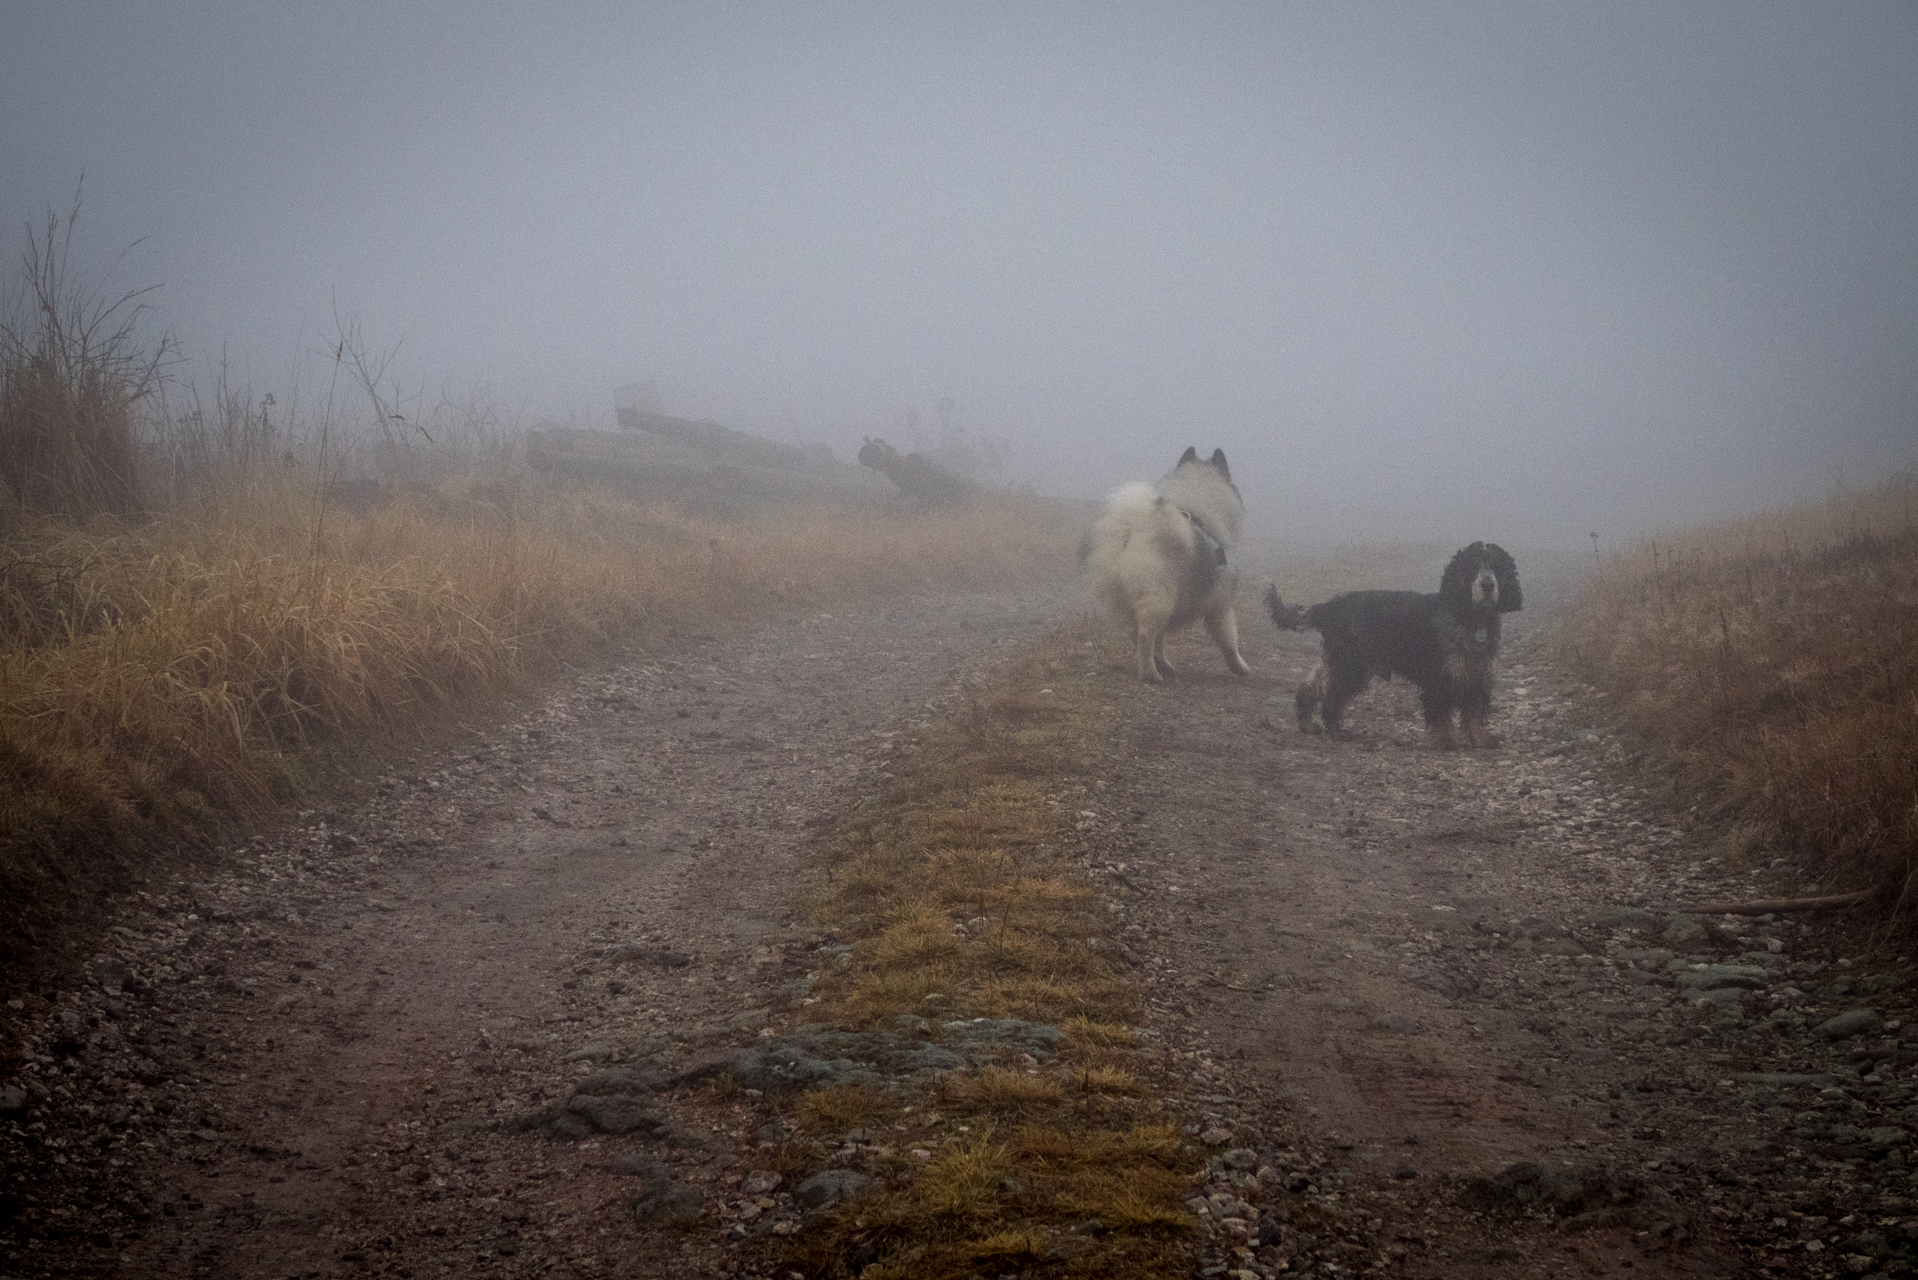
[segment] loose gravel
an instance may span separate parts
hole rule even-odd
[[[742,1073],[870,1069],[895,1050],[900,1073],[937,1069],[907,1026],[853,1050],[807,1022],[810,983],[848,951],[800,914],[822,833],[878,782],[969,672],[1077,609],[1077,599],[952,595],[777,623],[737,645],[688,637],[677,652],[591,676],[456,749],[394,765],[372,796],[316,810],[231,850],[222,868],[131,894],[81,982],[7,1001],[31,1032],[25,1058],[0,1083],[0,1273],[9,1276],[738,1276],[770,1274],[765,1246],[882,1171],[891,1146],[859,1131],[814,1144],[821,1169],[780,1168],[796,1137]],[[1787,868],[1743,866],[1719,837],[1629,784],[1634,748],[1605,729],[1601,704],[1554,669],[1539,636],[1554,584],[1530,576],[1528,611],[1512,617],[1493,722],[1504,747],[1443,754],[1425,744],[1409,688],[1377,688],[1354,707],[1352,741],[1305,737],[1291,724],[1291,689],[1311,669],[1311,640],[1245,621],[1252,680],[1230,678],[1201,639],[1174,648],[1182,671],[1160,689],[1126,679],[1116,644],[1085,659],[1111,679],[1114,739],[1087,748],[1106,768],[1071,791],[1085,869],[1115,917],[1119,951],[1151,994],[1143,1061],[1210,1158],[1187,1203],[1204,1230],[1204,1276],[1898,1275],[1908,1272],[1918,1228],[1911,1183],[1918,1037],[1908,965],[1841,915],[1705,918],[1682,909],[1701,899],[1772,896],[1789,887]],[[1051,1029],[1009,1028],[1038,1060]]]

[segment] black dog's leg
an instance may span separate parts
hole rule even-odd
[[[1347,737],[1342,721],[1345,708],[1369,683],[1369,673],[1363,670],[1335,667],[1330,672],[1322,709],[1322,716],[1327,734],[1334,737]]]
[[[1453,728],[1453,715],[1457,702],[1450,680],[1440,680],[1420,686],[1421,699],[1428,736],[1433,745],[1441,749],[1453,749],[1457,744]]]
[[[1500,741],[1488,728],[1491,690],[1490,673],[1486,672],[1484,678],[1470,681],[1462,692],[1460,703],[1460,727],[1466,745],[1479,748],[1490,748],[1500,745]]]

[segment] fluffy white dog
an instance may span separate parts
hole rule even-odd
[[[1234,605],[1239,574],[1228,562],[1227,550],[1239,540],[1244,508],[1221,449],[1205,461],[1189,446],[1175,467],[1154,486],[1132,481],[1114,492],[1099,520],[1080,543],[1079,554],[1101,605],[1133,634],[1139,678],[1156,684],[1173,671],[1163,652],[1166,633],[1201,619],[1234,674],[1247,675],[1250,670],[1239,653]]]

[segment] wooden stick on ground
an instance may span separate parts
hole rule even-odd
[[[1690,914],[1718,914],[1757,915],[1812,910],[1823,908],[1847,906],[1863,902],[1874,895],[1870,889],[1841,894],[1810,898],[1767,900],[1748,902],[1705,903],[1679,908],[1682,912]]]

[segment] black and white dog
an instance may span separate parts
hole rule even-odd
[[[1283,605],[1275,586],[1268,586],[1264,602],[1276,625],[1285,630],[1317,629],[1322,639],[1322,660],[1309,680],[1298,688],[1295,700],[1300,729],[1309,733],[1325,732],[1342,737],[1344,709],[1377,676],[1389,681],[1395,674],[1413,681],[1420,690],[1425,722],[1432,742],[1440,747],[1491,747],[1499,743],[1487,726],[1503,614],[1521,609],[1522,595],[1513,558],[1497,545],[1477,541],[1459,551],[1446,567],[1437,594],[1375,590],[1350,592],[1309,608]]]

